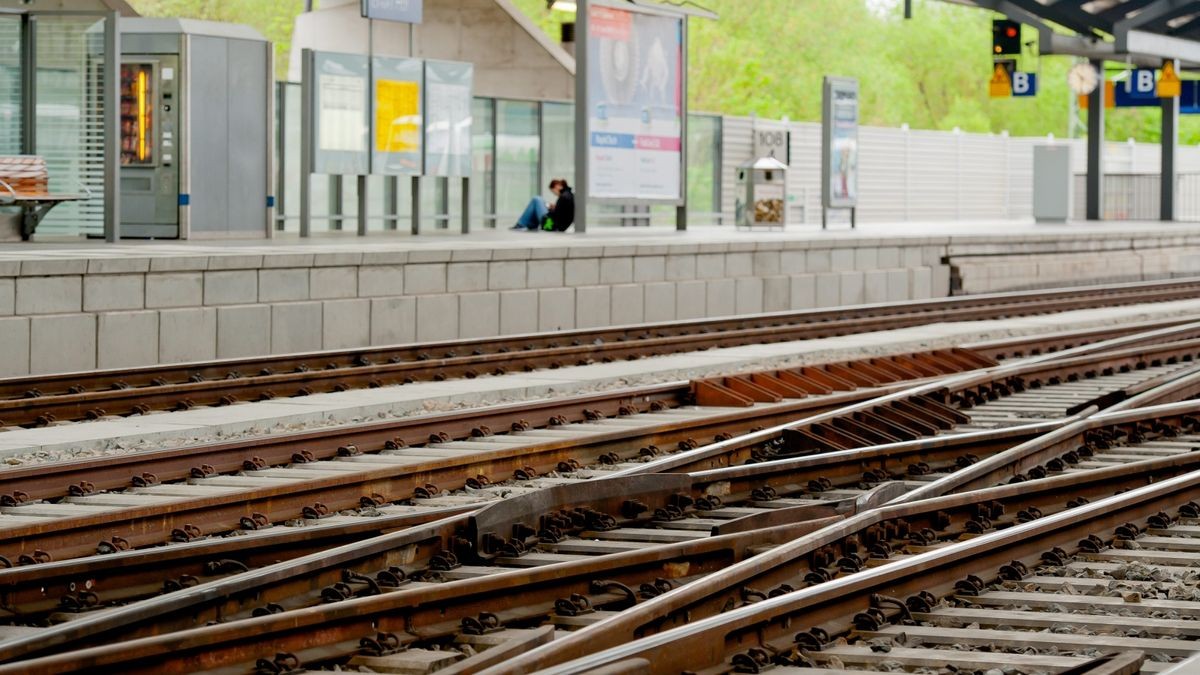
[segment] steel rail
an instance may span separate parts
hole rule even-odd
[[[450,377],[469,377],[521,369],[529,370],[719,347],[816,338],[939,322],[972,320],[1070,310],[1084,307],[1175,300],[1195,297],[1199,279],[974,296],[885,305],[867,305],[826,310],[775,313],[736,318],[685,321],[597,330],[583,330],[401,346],[334,351],[106,371],[0,379],[0,420],[9,425],[36,426],[59,420],[75,420],[142,413],[157,409],[183,409],[198,405],[220,405],[242,400],[266,399]]]
[[[750,458],[752,450],[785,439],[785,452],[801,454],[872,445],[853,433],[835,444],[808,431],[815,428],[821,433],[835,422],[855,415],[881,413],[891,416],[897,406],[911,413],[912,406],[932,403],[940,406],[938,412],[944,414],[947,404],[957,404],[967,408],[1012,392],[1059,382],[1091,378],[1105,372],[1122,372],[1173,359],[1192,360],[1200,355],[1200,341],[1191,337],[1195,324],[1154,331],[1160,339],[1185,338],[1179,342],[1156,344],[1142,335],[1128,336],[984,370],[946,377],[854,405],[654,460],[623,470],[620,475],[713,469],[742,462]],[[1122,388],[1109,392],[1092,402],[1098,407],[1115,404],[1143,391],[1140,385],[1131,393]],[[867,438],[878,437],[879,422],[854,420],[848,424],[851,431],[863,433]]]
[[[25,564],[78,556],[97,550],[117,550],[161,543],[168,538],[187,539],[246,526],[247,521],[258,526],[298,517],[311,510],[317,515],[368,504],[377,505],[409,498],[430,484],[460,490],[469,477],[482,476],[487,483],[519,472],[532,476],[574,461],[582,463],[612,452],[614,442],[623,452],[636,453],[636,447],[701,431],[715,432],[714,440],[731,431],[746,432],[745,416],[733,414],[715,419],[707,428],[704,423],[656,429],[648,440],[646,433],[596,434],[591,443],[595,455],[580,454],[580,444],[575,438],[539,444],[535,449],[513,449],[476,454],[460,453],[449,459],[416,458],[404,465],[368,468],[310,481],[298,481],[201,498],[114,509],[78,517],[49,519],[0,530],[0,555]],[[250,469],[249,474],[271,465],[257,454],[246,456],[252,444],[232,444],[232,454],[220,455],[221,465],[197,463],[195,454],[179,464],[180,453],[159,453],[174,462],[173,475],[129,470],[129,464],[116,460],[104,480],[63,483],[62,477],[95,466],[95,462],[55,469],[34,469],[14,472],[14,480],[3,487],[10,514],[19,514],[24,503],[47,490],[67,491],[83,502],[100,490],[139,484],[152,486],[185,471],[199,481],[224,471]],[[898,400],[914,409],[900,411],[888,422],[891,433],[910,428],[908,439],[928,435],[921,418],[934,414],[960,422],[945,405],[924,394],[936,391],[945,400],[952,392],[934,384],[911,390],[900,384],[887,389],[805,399],[778,407],[776,419],[793,420],[797,411],[837,408],[842,411],[833,417],[819,415],[768,429],[778,437],[776,431],[839,417],[858,425],[855,416]],[[1191,358],[1196,347],[1191,339],[1172,345],[1145,345],[1146,336],[1129,336],[1075,350],[1095,352],[1135,340],[1140,345],[1101,356],[1075,356],[1060,367],[1043,362],[1018,364],[951,381],[964,383],[963,391],[1007,386],[1014,373],[1055,373],[1065,379],[1099,373],[1100,364],[1120,363],[1131,369],[1149,359]],[[758,432],[707,445],[700,463],[692,462],[694,469],[734,464],[774,452]],[[635,403],[628,394],[608,399],[604,411],[568,400],[573,419],[610,416],[625,408],[646,410],[646,401]],[[290,461],[305,463],[318,459],[317,453],[298,451],[283,437],[271,458],[277,462],[278,449],[291,450]],[[1190,336],[1197,326],[1185,325],[1152,332],[1160,339]],[[339,443],[322,449],[320,457],[359,453],[358,447]],[[955,361],[925,361],[941,365],[941,373],[972,365],[956,355]],[[654,460],[626,470],[630,472],[655,472],[664,462]],[[887,391],[902,392],[846,408],[837,407]],[[56,488],[41,484],[43,470],[59,481]],[[462,436],[485,436],[481,426],[474,426]],[[771,422],[753,408],[749,418]],[[681,391],[665,386],[653,390],[659,394]],[[33,480],[38,489],[20,487],[22,480]],[[445,439],[436,428],[416,427]],[[404,438],[392,439],[393,446],[404,446]],[[154,455],[146,458],[135,456],[130,462],[155,459]],[[778,404],[785,400],[775,396],[770,402]],[[588,398],[594,405],[602,396]],[[685,450],[680,457],[696,454]]]
[[[1191,317],[1182,316],[1163,319],[1081,329],[1074,329],[964,343],[959,348],[986,356],[999,361],[1027,357],[1035,357],[1141,333],[1147,333],[1192,322]]]
[[[959,459],[963,455],[961,453],[944,456],[938,456],[938,458],[934,458],[934,456],[926,455],[925,459],[932,460],[928,463],[933,466],[938,470],[942,470],[943,466],[947,466],[951,468],[955,468],[955,461],[946,462],[950,458]],[[933,442],[929,443],[930,448],[942,448],[954,443],[947,443],[943,438],[939,438]],[[962,443],[971,442],[978,442],[980,438],[987,436],[987,434],[974,436],[968,435],[961,439]],[[799,480],[800,483],[809,482],[811,483],[815,476],[825,478],[819,474],[808,473],[804,478]],[[834,461],[818,461],[816,462],[811,462],[812,465],[817,466],[825,466],[834,464]],[[897,456],[899,456],[899,450],[895,448],[888,448],[888,454],[893,454],[893,459]],[[1087,365],[1086,359],[1081,361],[1079,356],[1074,359],[1080,363]],[[886,472],[887,466],[882,464],[878,470],[879,471]],[[795,475],[796,467],[792,467],[792,471],[793,481]],[[728,482],[728,479],[723,479],[721,480],[727,484],[733,484]],[[743,490],[739,489],[742,492],[749,491],[750,487]],[[756,526],[761,526],[763,522],[757,522]],[[1028,364],[1019,367],[1022,368],[1028,368]],[[1002,437],[1005,435],[1002,434],[993,436]],[[1126,352],[1133,352],[1127,348]],[[726,495],[730,489],[726,488]],[[807,469],[812,467],[803,467]],[[1124,356],[1128,356],[1128,354],[1124,354]],[[982,449],[979,453],[983,453]],[[763,486],[761,482],[759,486]],[[825,459],[823,458],[815,458],[818,459]]]
[[[749,515],[712,526],[712,535],[724,535],[808,520],[850,515],[871,504],[870,499],[851,505],[823,497],[844,488],[875,486],[876,499],[891,499],[877,490],[895,484],[887,481],[905,477],[905,466],[926,459],[936,470],[953,472],[967,465],[953,459],[965,456],[1012,455],[1003,450],[1021,439],[1036,435],[1046,446],[1055,444],[1057,423],[956,435],[917,442],[690,474],[690,488],[683,488],[683,475],[643,476],[597,481],[586,487],[573,485],[495,504],[473,514],[453,535],[444,531],[441,546],[427,546],[428,553],[452,549],[460,560],[484,560],[495,555],[488,542],[503,542],[512,532],[525,531],[526,541],[508,541],[518,551],[535,545],[547,511],[574,496],[590,495],[589,508],[607,510],[626,523],[625,506],[655,484],[660,490],[641,507],[648,511],[670,502],[669,494],[688,493],[687,504],[720,498],[729,503],[769,503],[777,497],[801,496],[813,502]],[[122,639],[187,628],[198,622],[237,618],[238,596],[248,597],[252,607],[279,601],[294,610],[304,591],[337,582],[338,564],[361,580],[382,563],[355,559],[352,569],[346,556],[336,557],[316,556],[315,561],[273,566],[267,570],[204,583],[184,593],[174,592],[121,609],[109,610],[90,620],[86,615],[23,641],[0,644],[0,655],[11,656],[18,647],[45,649],[48,645],[85,642],[88,635],[107,633],[122,625]],[[111,588],[114,580],[101,577],[82,560],[39,573],[37,568],[0,573],[0,587],[14,606],[75,587],[82,575],[96,582],[96,589]],[[1074,478],[1081,487],[1065,493],[1062,480],[1052,484],[1053,490],[1039,494],[1078,499],[1118,484],[1125,488],[1200,467],[1200,454],[1188,454],[1096,473],[1108,482],[1101,485],[1092,474]],[[1135,431],[1152,419],[1156,430],[1168,425],[1196,427],[1200,403],[1192,402],[1126,415]],[[365,547],[346,546],[341,551],[361,549],[374,556],[379,550],[372,541]],[[994,508],[988,512],[998,523],[1002,514]],[[638,479],[648,481],[640,486],[620,482]],[[136,629],[133,624],[151,622],[150,627]],[[184,620],[169,618],[168,613],[183,614]],[[595,491],[607,487],[607,498]],[[703,518],[704,511],[687,510]],[[856,554],[850,547],[841,556]],[[151,554],[139,562],[149,565]],[[800,583],[793,569],[792,583]],[[1048,512],[1052,505],[1039,504]]]
[[[879,509],[847,516],[847,520],[764,553],[700,584],[691,584],[645,602],[525,654],[519,664],[507,664],[510,673],[528,673],[688,623],[746,602],[744,589],[759,589],[768,596],[782,588],[802,588],[858,571],[863,563],[847,564],[865,558],[870,565],[911,549],[920,552],[931,538],[926,534],[914,538],[913,533],[933,532],[938,543],[978,535],[989,530],[1039,518],[1084,503],[1200,469],[1200,438],[1192,451],[1160,456],[1146,454],[1147,459],[1074,473],[1062,472],[1074,464],[1063,463],[1053,471],[995,487],[973,488],[978,483],[955,480],[959,474],[969,474],[976,466],[1016,464],[1035,447],[1042,449],[1044,457],[1056,458],[1082,447],[1106,447],[1119,454],[1125,444],[1156,439],[1171,440],[1184,429],[1200,433],[1200,401],[1189,401],[1114,414],[1103,414],[1066,425],[901,496]],[[737,480],[744,467],[691,474],[695,485],[720,485],[726,480]],[[785,462],[757,464],[758,480],[771,481],[771,474],[763,470]],[[1073,462],[1086,461],[1086,453]]]
[[[411,499],[421,491],[460,490],[476,479],[483,485],[511,478],[516,473],[533,476],[593,463],[606,456],[637,457],[640,448],[654,446],[670,450],[680,443],[738,432],[766,423],[775,423],[879,395],[877,391],[865,389],[709,417],[690,423],[686,420],[644,428],[589,434],[587,438],[550,439],[505,449],[435,458],[420,458],[392,467],[372,467],[353,472],[339,471],[338,475],[195,498],[106,511],[89,516],[52,519],[0,529],[0,554],[12,564],[28,564],[162,543],[172,538],[188,540],[209,534],[243,529],[249,521],[259,526],[303,517],[306,508],[322,505],[317,514]],[[187,453],[163,451],[167,458],[132,456],[118,458],[100,481],[63,482],[54,478],[88,476],[96,462],[90,461],[45,468],[31,467],[7,482],[5,495],[14,496],[10,513],[19,513],[19,507],[36,503],[33,494],[61,495],[80,482],[87,482],[85,499],[104,489],[126,488],[141,481],[153,485],[184,478],[202,485],[205,479],[233,472],[253,477],[259,465],[270,466],[265,450],[274,461],[311,463],[336,457],[339,448],[376,452],[407,437],[446,433],[444,421],[414,420],[408,428],[386,430],[387,441],[371,445],[348,443],[345,435],[328,435],[321,445],[305,438],[236,442],[217,451],[199,447]],[[548,418],[578,422],[599,410],[614,417],[621,406],[649,412],[650,405],[633,403],[637,396],[590,397],[583,403],[562,398],[545,404],[544,409],[526,404],[495,415],[501,429],[536,412],[551,413]],[[464,433],[450,438],[468,438],[486,416],[465,414],[459,420],[471,425]],[[686,384],[658,387],[681,403],[689,391]],[[158,469],[154,474],[142,468],[148,464]]]
[[[1195,423],[1200,412],[1200,404],[1193,400],[1118,411],[1104,411],[1061,427],[1035,439],[1018,445],[907,493],[898,502],[909,503],[958,491],[968,491],[1008,482],[1019,482],[1042,477],[1065,469],[1094,454],[1099,449],[1111,446],[1114,438],[1138,438],[1157,433],[1164,428],[1179,428]],[[1200,377],[1194,374],[1185,378],[1190,389],[1200,384]],[[1162,387],[1178,395],[1180,389],[1175,382]],[[1191,391],[1186,391],[1180,398],[1190,397]],[[1147,419],[1153,420],[1155,425],[1146,424]]]
[[[96,668],[118,668],[125,672],[181,672],[202,662],[206,668],[245,666],[261,658],[269,662],[280,652],[290,652],[304,664],[343,659],[359,651],[358,638],[393,631],[426,639],[457,631],[460,620],[488,611],[515,622],[554,614],[554,600],[575,594],[597,598],[619,608],[623,597],[608,598],[603,588],[615,581],[631,587],[673,569],[684,585],[656,597],[639,601],[615,615],[503,663],[496,672],[527,672],[573,654],[572,650],[607,647],[631,632],[666,630],[675,622],[711,615],[749,601],[744,589],[758,588],[765,598],[785,581],[796,583],[847,556],[864,555],[870,547],[930,528],[962,531],[962,524],[990,513],[998,528],[1017,523],[1015,513],[1042,510],[1050,518],[1089,497],[1097,499],[1197,468],[1200,453],[1186,457],[1151,460],[1114,468],[955,495],[921,503],[867,510],[795,539],[798,530],[828,521],[756,530],[753,535],[757,547],[771,547],[765,552],[722,553],[722,565],[712,562],[713,548],[735,540],[733,535],[606,556],[602,560],[565,563],[345,601],[329,605],[70,652],[0,667],[0,674],[24,667],[25,672],[74,672]],[[513,588],[520,588],[520,601],[513,601]]]
[[[919,597],[933,602],[956,592],[956,584],[970,576],[986,582],[997,577],[999,568],[1020,569],[1037,567],[1046,552],[1057,548],[1067,552],[1079,550],[1079,542],[1129,523],[1141,523],[1166,511],[1173,511],[1200,496],[1200,472],[1192,472],[1028,522],[793,592],[789,592],[742,607],[541,671],[560,675],[588,672],[604,667],[615,667],[634,659],[649,659],[650,672],[735,672],[731,660],[753,649],[761,649],[780,658],[795,653],[814,635],[840,636],[852,629],[857,615],[879,606],[870,599],[881,595],[902,600]],[[897,514],[895,510],[924,508],[924,502],[902,507],[888,507],[872,514],[881,517]],[[1028,489],[1032,486],[1006,486],[1006,489]],[[895,613],[884,610],[885,621]],[[1200,644],[1192,643],[1198,652]]]

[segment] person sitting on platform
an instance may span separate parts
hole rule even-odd
[[[573,224],[575,209],[573,192],[565,179],[557,178],[550,181],[549,188],[558,198],[554,204],[547,205],[546,201],[539,195],[533,197],[522,215],[511,229],[516,230],[529,230],[564,231]]]

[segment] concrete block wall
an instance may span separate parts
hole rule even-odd
[[[97,248],[91,258],[32,257],[0,263],[0,376],[159,364],[304,351],[561,330],[931,297],[948,286],[949,269],[940,263],[945,248],[927,240],[856,239],[840,241],[780,241],[606,246],[582,241],[563,246],[401,250],[396,246],[365,244],[361,250],[304,253],[288,246],[269,251],[155,255],[152,249],[139,249],[136,255],[114,257]]]
[[[1073,239],[1033,238],[1022,241],[978,240],[957,242],[948,247],[947,260],[951,266],[954,292],[964,294],[1011,291],[1088,283],[1148,281],[1180,276],[1200,275],[1200,237],[1180,232],[1165,234],[1105,234]]]
[[[1200,236],[1168,231],[1157,233],[1023,237],[776,238],[762,241],[734,238],[724,242],[612,245],[580,239],[525,244],[508,242],[451,249],[371,242],[360,245],[232,249],[177,247],[157,255],[152,247],[86,249],[77,255],[32,249],[0,253],[0,377],[306,351],[526,333],[949,296],[952,266],[965,293],[1102,281],[1146,279],[1200,272]]]

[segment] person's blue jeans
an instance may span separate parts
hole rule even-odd
[[[539,229],[549,214],[549,209],[544,199],[540,196],[534,196],[517,222],[517,226],[522,228],[534,230]]]

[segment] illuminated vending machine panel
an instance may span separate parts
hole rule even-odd
[[[145,57],[126,56],[120,69],[120,141],[122,235],[132,237],[177,237],[179,232],[179,183],[176,130],[178,126],[177,73],[177,55],[157,55]]]

